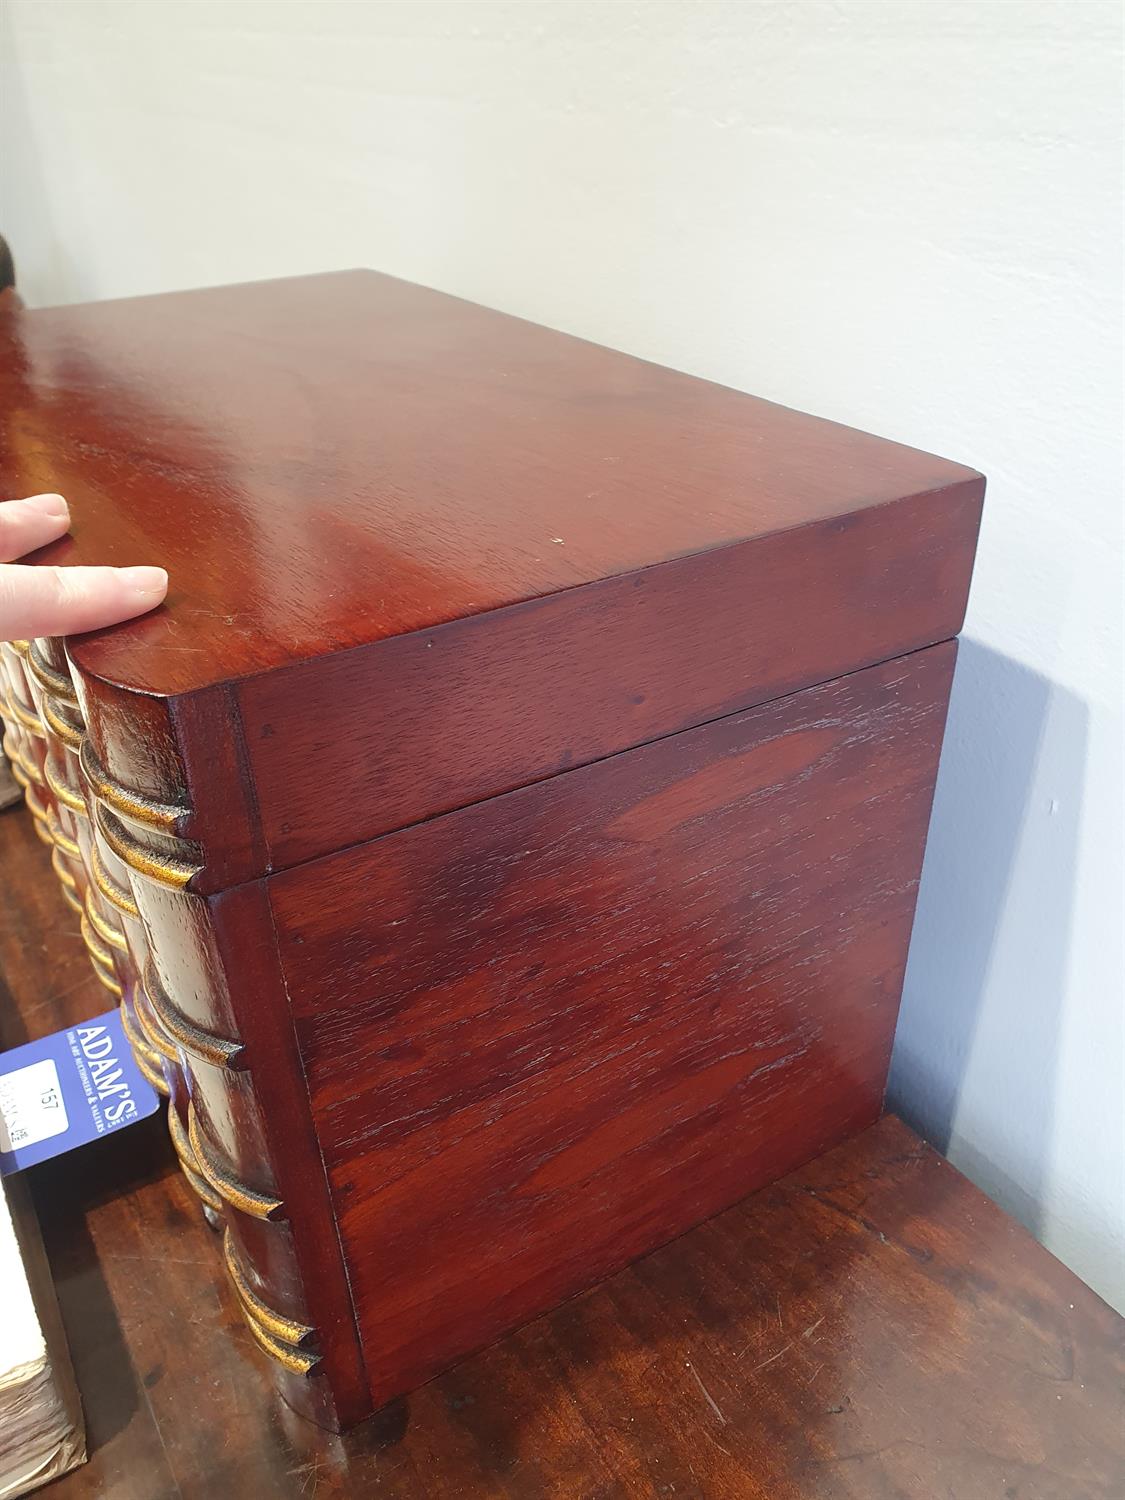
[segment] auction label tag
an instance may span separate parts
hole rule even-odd
[[[122,1027],[119,1009],[115,1008],[104,1015],[0,1054],[0,1175],[9,1175],[152,1115],[160,1104],[159,1096],[138,1069]]]

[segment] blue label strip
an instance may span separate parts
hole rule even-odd
[[[138,1069],[122,1029],[120,1012],[116,1007],[102,1016],[0,1054],[0,1175],[9,1175],[71,1150],[153,1114],[160,1104],[159,1096]]]

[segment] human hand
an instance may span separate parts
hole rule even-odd
[[[26,499],[0,502],[0,640],[19,639],[80,633],[130,619],[157,606],[166,596],[168,581],[166,570],[156,567],[24,566],[12,561],[64,535],[71,521],[66,501],[58,494],[41,494]]]

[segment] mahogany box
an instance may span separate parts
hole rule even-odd
[[[79,638],[14,642],[3,649],[6,744],[100,979],[119,997],[139,1060],[168,1100],[172,1142],[221,1239],[231,1289],[290,1402],[326,1425],[346,1425],[875,1120],[881,1110],[960,624],[970,580],[984,481],[968,468],[371,272],[345,273],[9,315],[0,320],[1,493],[64,492],[74,531],[32,562],[163,563],[172,575],[167,606],[130,624]]]

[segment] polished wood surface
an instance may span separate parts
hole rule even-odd
[[[34,741],[86,786],[77,877],[101,868],[132,887],[117,992],[156,1050],[134,1046],[171,1096],[168,1122],[188,1181],[224,1227],[228,1268],[257,1333],[289,1401],[326,1426],[348,1426],[484,1342],[569,1295],[874,1118],[885,1079],[955,646],[949,641],[273,877],[208,896],[192,888],[199,858],[189,806],[153,804],[106,779],[79,725]],[[45,722],[79,710],[26,646],[4,653],[17,697],[30,671]],[[467,1297],[465,1243],[475,1246]],[[398,1326],[384,1320],[393,1293]]]
[[[282,868],[834,677],[948,638],[961,624],[980,511],[980,486],[969,482],[945,491],[727,547],[245,681],[236,690],[266,856],[272,868]]]
[[[227,1270],[289,1400],[330,1425],[348,1422],[875,1117],[885,1077],[952,662],[970,575],[984,481],[969,470],[370,272],[22,314],[0,319],[1,487],[64,489],[77,523],[40,561],[121,560],[136,546],[174,574],[170,604],[147,618],[83,639],[5,645],[5,720],[97,972],[122,1006],[136,1053],[170,1097],[169,1126],[188,1181],[224,1228]],[[435,1040],[420,1062],[405,1015],[415,1007]],[[464,1244],[474,1246],[476,1306],[465,1298]],[[417,1128],[386,1113],[400,1097]]]
[[[45,1492],[62,1500],[256,1500],[266,1495],[305,1500],[373,1494],[399,1500],[647,1500],[655,1496],[705,1500],[1117,1500],[1125,1490],[1125,1443],[1119,1409],[1125,1357],[1122,1320],[906,1128],[890,1118],[447,1374],[343,1438],[327,1437],[280,1407],[235,1303],[217,1274],[219,1243],[203,1223],[156,1119],[33,1172],[34,1187],[85,1404],[92,1460]],[[26,812],[1,816],[0,1037],[8,1045],[93,1015],[105,1005]]]
[[[376,1404],[408,1391],[463,1356],[874,1121],[882,1104],[956,646],[948,642],[289,871],[267,882],[285,979]]]
[[[13,314],[0,320],[0,494],[58,489],[70,499],[74,534],[41,553],[43,560],[162,563],[172,575],[169,603],[154,614],[84,641],[74,652],[84,674],[170,696],[648,567],[666,560],[847,516],[912,496],[983,484],[970,469],[372,272],[360,271]]]
[[[169,602],[150,616],[69,643],[86,725],[101,764],[116,781],[169,803],[185,794],[208,856],[196,888],[217,890],[957,634],[964,614],[984,484],[970,469],[371,272],[355,272],[8,315],[0,320],[0,494],[57,488],[70,498],[73,532],[32,561],[161,562],[172,574]]]

